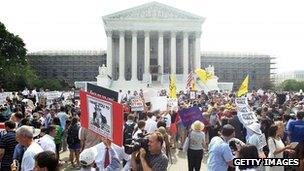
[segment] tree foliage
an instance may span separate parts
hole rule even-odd
[[[10,33],[6,28],[4,24],[0,22],[0,87],[4,88],[5,90],[10,91],[22,90],[26,87],[30,89],[37,88],[42,88],[52,90],[63,90],[69,87],[68,86],[67,83],[61,80],[50,79],[46,80],[40,79],[35,72],[29,65],[26,56],[26,51],[25,44],[21,38],[17,35]]]
[[[281,87],[283,91],[299,91],[300,89],[304,90],[304,82],[302,81],[298,81],[291,79],[287,80],[286,80],[280,84],[280,88]]]

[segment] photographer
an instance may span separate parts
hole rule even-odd
[[[167,170],[168,163],[168,159],[166,155],[162,152],[162,144],[164,143],[164,139],[161,133],[156,131],[157,132],[151,133],[148,137],[149,140],[148,145],[148,149],[140,148],[139,152],[137,151],[133,152],[132,155],[131,162],[132,170],[135,171],[152,171],[150,170],[157,171],[163,171]],[[139,156],[139,160],[136,160],[136,155],[138,154]]]

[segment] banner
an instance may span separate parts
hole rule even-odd
[[[143,111],[144,109],[144,104],[142,99],[138,98],[134,99],[136,98],[132,99],[131,100],[131,111]]]
[[[110,100],[97,95],[82,91],[80,91],[80,100],[81,114],[80,118],[81,122],[81,126],[90,130],[104,137],[108,138],[113,141],[113,143],[117,145],[122,146],[123,119],[122,109],[122,105],[119,104]]]
[[[60,96],[61,98],[62,92],[56,91],[50,91],[48,92],[44,92],[44,94],[43,94],[47,99],[49,101],[56,99],[58,99]]]
[[[240,98],[236,98],[235,101],[237,111],[237,115],[240,121],[245,127],[252,124],[253,123],[258,121],[258,120],[254,112],[249,108],[248,101],[246,97],[242,97]]]
[[[187,127],[191,126],[191,124],[197,120],[202,121],[205,125],[208,124],[208,121],[204,118],[200,109],[198,108],[200,107],[190,107],[192,108],[183,109],[179,111],[178,112],[182,122],[185,127]]]

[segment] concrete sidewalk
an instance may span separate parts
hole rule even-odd
[[[187,160],[187,156],[186,155],[183,151],[176,149],[172,149],[172,154],[171,159],[172,157],[172,164],[169,156],[169,158],[168,171],[184,171],[188,170]],[[60,170],[65,171],[76,171],[80,169],[81,168],[73,168],[70,163],[66,163],[64,164],[63,164]],[[62,161],[68,161],[69,159],[69,151],[65,151],[67,152],[62,152],[60,155],[60,157]],[[207,169],[206,164],[207,158],[206,154],[203,159],[201,170],[202,171],[206,171]]]

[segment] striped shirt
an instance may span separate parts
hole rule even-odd
[[[13,131],[8,131],[8,133],[3,136],[0,140],[0,148],[5,150],[4,155],[1,162],[1,166],[3,167],[7,167],[11,165],[13,161],[13,155],[15,146],[19,143],[16,140],[15,132]]]

